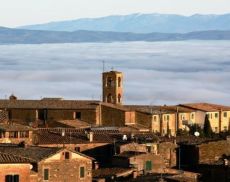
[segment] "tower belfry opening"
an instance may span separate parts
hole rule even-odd
[[[122,72],[114,71],[113,70],[108,72],[103,72],[102,76],[103,86],[103,102],[115,104],[122,104],[123,98],[123,76]]]

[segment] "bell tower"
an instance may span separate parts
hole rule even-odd
[[[109,72],[105,72],[102,74],[103,88],[103,102],[117,104],[122,104],[123,96],[123,76],[122,72],[115,71],[111,71]]]

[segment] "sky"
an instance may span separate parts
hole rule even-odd
[[[221,14],[230,13],[230,0],[0,0],[0,26],[13,27],[32,24],[36,24],[49,22],[53,21],[68,20],[82,18],[89,18],[106,16],[111,15],[124,15],[134,13],[156,13],[179,14],[183,15],[202,14]]]
[[[230,76],[229,72],[230,68],[230,41],[180,41],[178,42],[158,42],[94,43],[62,44],[14,45],[0,45],[0,84],[5,86],[0,88],[0,99],[7,98],[12,94],[16,95],[20,99],[39,99],[43,97],[62,97],[66,99],[100,99],[102,94],[101,76],[102,70],[102,60],[105,60],[105,70],[109,71],[113,66],[114,70],[122,71],[124,75],[124,104],[141,104],[154,105],[173,104],[197,102],[206,102],[229,105],[230,101]]]

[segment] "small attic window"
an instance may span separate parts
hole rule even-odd
[[[64,154],[65,160],[71,159],[70,158],[70,153],[69,152],[65,152]]]

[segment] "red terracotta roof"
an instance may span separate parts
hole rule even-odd
[[[27,146],[26,147],[20,146],[10,146],[0,145],[0,152],[2,153],[6,153],[8,154],[17,156],[29,159],[31,161],[36,162],[40,161],[45,158],[49,157],[51,155],[56,153],[60,150],[62,149],[58,148],[51,148],[45,147]]]
[[[130,151],[127,151],[123,152],[114,156],[116,159],[116,157],[121,158],[129,158],[140,155],[145,154],[147,153],[144,152]]]
[[[181,106],[193,109],[201,110],[207,112],[209,112],[222,111],[220,110],[225,111],[230,111],[230,106],[226,106],[214,104],[208,103],[190,103],[186,104],[180,104],[180,106]]]
[[[76,119],[74,120],[62,120],[56,121],[56,122],[69,126],[70,127],[77,128],[81,129],[79,128],[90,128],[90,124],[86,122]]]
[[[115,176],[118,177],[122,176],[126,176],[132,174],[133,170],[132,168],[121,168],[115,167],[117,168],[102,168],[95,170],[93,170],[93,178],[103,178]]]
[[[116,109],[128,112],[129,111],[135,111],[129,107],[124,106],[126,105],[121,105],[109,103],[101,102],[101,105],[104,106],[105,106]]]
[[[130,108],[130,109],[138,111],[136,112],[141,112],[149,114],[158,114],[163,113],[161,114],[168,113],[176,113],[177,111],[181,113],[192,112],[196,109],[194,109],[180,106],[175,105],[169,106],[166,105],[162,106],[143,105],[128,105],[126,107]]]
[[[27,109],[94,109],[99,105],[100,101],[96,101],[78,100],[58,100],[46,99],[44,100],[0,100],[0,108],[8,108]]]
[[[30,159],[22,157],[7,153],[4,153],[0,152],[0,164],[7,163],[30,163],[31,161]]]
[[[88,129],[84,129],[64,128],[46,128],[42,129],[38,129],[38,130],[34,132],[36,137],[34,139],[35,144],[39,145],[58,144],[74,144],[95,143],[113,143],[115,139],[115,141],[121,141],[123,140],[123,136],[126,135],[129,141],[133,137],[135,137],[139,139],[137,140],[144,141],[151,140],[156,141],[159,139],[153,133],[143,132],[145,133],[138,132],[132,133],[134,132],[121,132],[117,129],[104,130],[96,129],[91,129],[93,130]],[[90,131],[93,133],[93,141],[91,142],[89,141],[88,136],[87,136]],[[62,136],[62,133],[64,133],[64,136]]]
[[[0,123],[0,130],[5,131],[29,131],[34,129],[31,127],[19,124],[13,123],[12,124]]]

